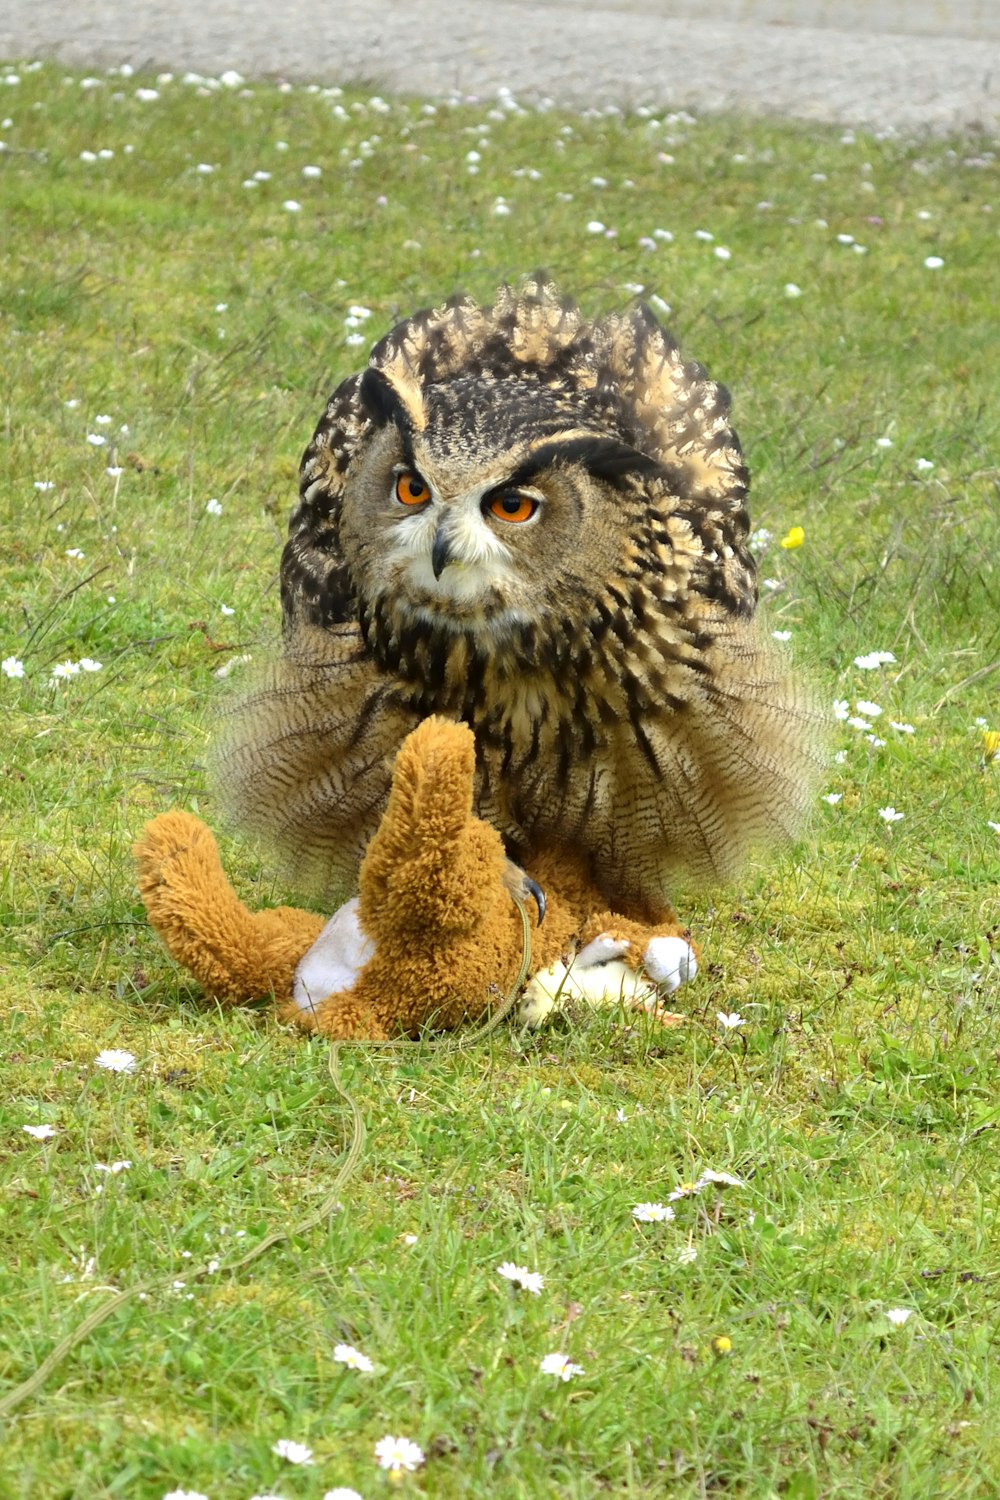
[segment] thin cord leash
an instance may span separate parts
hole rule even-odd
[[[350,1112],[349,1143],[331,1189],[317,1209],[291,1226],[272,1231],[238,1259],[210,1272],[207,1265],[187,1274],[189,1282],[238,1273],[274,1247],[324,1224],[341,1207],[340,1194],[359,1166],[364,1150],[367,1134],[361,1110],[340,1079],[339,1056],[344,1047],[410,1052],[414,1044],[403,1039],[375,1043],[357,1042],[331,1042],[328,1053],[328,1071],[333,1088]],[[68,1334],[51,1351],[27,1379],[0,1398],[0,1420],[6,1418],[41,1388],[51,1373],[86,1338],[124,1304],[165,1286],[168,1278],[153,1277],[113,1294]],[[524,904],[513,896],[522,924],[522,959],[518,975],[500,1005],[479,1026],[460,1034],[447,1034],[426,1043],[433,1051],[450,1052],[468,1050],[498,1029],[512,1011],[529,971],[531,955],[530,924]]]

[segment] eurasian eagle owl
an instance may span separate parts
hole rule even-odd
[[[535,852],[555,846],[578,853],[614,908],[647,919],[660,915],[677,872],[725,878],[751,845],[797,826],[816,763],[814,713],[784,659],[757,628],[754,564],[748,550],[747,477],[724,389],[683,356],[646,306],[590,320],[541,276],[501,288],[492,307],[461,297],[402,321],[375,346],[363,372],[348,377],[333,394],[302,462],[300,497],[281,562],[284,655],[230,714],[221,749],[221,788],[239,820],[319,866],[328,882],[349,885],[385,805],[395,752],[410,729],[432,712],[466,721],[477,743],[476,811],[500,830],[511,857],[530,873]]]

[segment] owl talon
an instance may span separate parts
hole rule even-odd
[[[544,921],[546,910],[546,898],[543,890],[534,880],[525,875],[524,884],[528,892],[535,900],[538,912],[538,924],[539,928]]]
[[[504,876],[504,882],[507,890],[515,900],[524,903],[530,897],[536,904],[538,916],[537,926],[541,927],[546,911],[546,898],[543,890],[520,866],[508,858]]]

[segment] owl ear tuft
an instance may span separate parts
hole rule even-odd
[[[366,412],[378,426],[385,426],[391,421],[402,427],[405,423],[406,412],[399,393],[383,372],[369,365],[362,374],[359,390],[359,395]]]
[[[379,428],[394,423],[404,435],[423,430],[425,419],[422,396],[419,383],[406,368],[397,366],[391,374],[375,365],[369,365],[362,374],[359,389],[359,397],[366,412]]]
[[[573,452],[573,457],[584,465],[593,476],[605,479],[614,484],[620,481],[625,475],[646,476],[659,472],[661,465],[656,458],[614,438],[596,437],[572,441],[565,446]]]
[[[582,464],[593,477],[605,479],[613,485],[621,485],[625,476],[647,476],[662,473],[664,469],[658,460],[613,437],[597,434],[549,441],[539,444],[509,478],[508,485],[515,486],[530,482],[537,474],[550,467],[576,463]]]

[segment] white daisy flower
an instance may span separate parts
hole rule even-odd
[[[308,1446],[289,1439],[280,1439],[272,1445],[271,1451],[277,1456],[294,1465],[305,1466],[311,1466],[314,1462],[312,1450]]]
[[[942,268],[944,264],[944,260],[938,256],[932,255],[925,258],[923,263],[926,268],[934,270]]]
[[[393,1474],[400,1474],[403,1470],[413,1472],[424,1463],[424,1454],[420,1447],[408,1438],[387,1436],[378,1441],[375,1446],[375,1456],[379,1466]]]
[[[537,1295],[541,1290],[544,1284],[543,1278],[539,1272],[532,1272],[525,1268],[508,1261],[502,1263],[496,1268],[497,1274],[514,1284],[520,1285],[523,1289],[531,1291]]]
[[[843,795],[842,793],[830,792],[822,796],[822,800],[831,806],[835,806],[841,802]]]
[[[220,501],[217,498],[213,497],[207,501],[205,508],[206,513],[213,516],[220,516],[223,512],[223,508]]]
[[[633,1218],[640,1222],[662,1222],[672,1220],[675,1216],[674,1210],[668,1206],[657,1202],[643,1202],[635,1205],[632,1211]]]
[[[180,1489],[176,1489],[166,1493],[163,1497],[163,1500],[207,1500],[206,1496],[200,1492],[191,1491]]]
[[[876,651],[854,658],[854,665],[863,670],[876,670],[883,665],[895,663],[896,659],[893,653],[884,651]]]
[[[678,1264],[685,1265],[693,1263],[697,1259],[698,1252],[697,1248],[692,1245],[679,1248],[676,1254],[676,1260]]]
[[[889,805],[878,810],[878,814],[882,820],[888,824],[902,820],[905,815],[901,812],[897,811],[893,806]]]
[[[903,722],[891,721],[888,721],[891,728],[902,734],[911,735],[915,733],[915,728],[910,724]]]
[[[356,1490],[348,1487],[339,1487],[328,1491],[323,1495],[322,1500],[362,1500],[362,1498]]]
[[[542,1373],[554,1375],[565,1383],[574,1376],[584,1373],[583,1367],[570,1361],[566,1355],[557,1352],[545,1356],[540,1363],[540,1369]]]
[[[333,1356],[334,1360],[345,1365],[349,1368],[358,1370],[364,1373],[371,1373],[374,1367],[372,1361],[360,1351],[351,1345],[340,1343],[335,1346]]]
[[[725,1030],[731,1030],[736,1029],[745,1024],[745,1019],[736,1012],[728,1013],[718,1012],[717,1019],[721,1027]]]
[[[723,1171],[722,1172],[707,1169],[699,1175],[696,1186],[700,1187],[707,1185],[713,1185],[723,1187],[746,1187],[744,1180],[733,1174]]]
[[[131,1073],[135,1071],[137,1066],[137,1060],[134,1054],[126,1050],[120,1049],[102,1049],[94,1059],[96,1066],[112,1072]]]
[[[668,1202],[675,1202],[695,1195],[700,1192],[700,1184],[695,1181],[688,1181],[680,1184],[668,1194]]]
[[[894,1308],[892,1309],[887,1309],[885,1313],[886,1318],[895,1326],[903,1326],[913,1314],[913,1309],[903,1308]]]
[[[0,669],[7,678],[23,678],[25,674],[24,662],[14,656],[9,656],[0,663]]]
[[[40,1140],[51,1139],[58,1133],[55,1127],[48,1123],[37,1125],[26,1125],[22,1126],[22,1130],[34,1138]]]
[[[856,711],[860,714],[870,718],[878,717],[882,712],[881,706],[873,702],[866,700],[858,700],[855,705]]]

